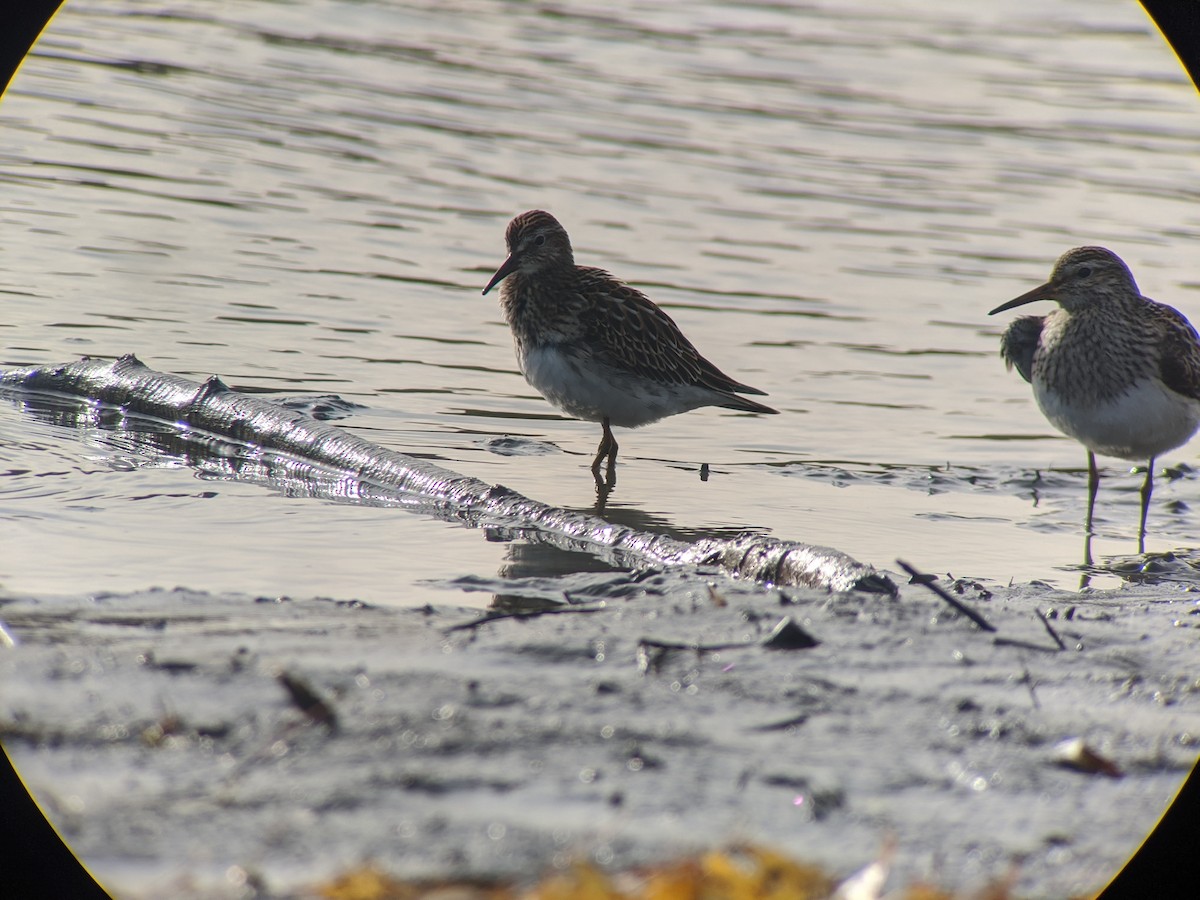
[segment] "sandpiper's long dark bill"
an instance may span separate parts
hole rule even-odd
[[[1108,249],[1082,246],[1065,253],[1056,263],[1048,282],[990,311],[994,314],[1040,300],[1054,300],[1060,306],[1044,316],[1020,316],[1009,325],[1001,339],[1001,354],[1010,369],[1014,367],[1032,385],[1037,404],[1052,425],[1088,449],[1089,487],[1087,526],[1089,533],[1098,481],[1095,453],[1149,463],[1143,486],[1139,543],[1144,548],[1145,523],[1152,489],[1154,458],[1187,442],[1200,426],[1200,336],[1179,311],[1142,296],[1126,264]]]
[[[529,383],[551,403],[573,417],[602,423],[603,435],[591,469],[597,476],[605,458],[612,476],[618,447],[610,426],[636,427],[706,405],[773,415],[777,410],[737,395],[765,392],[733,380],[701,355],[665,312],[640,292],[600,269],[576,265],[567,232],[550,213],[533,209],[514,218],[507,227],[506,239],[509,255],[483,290],[484,295],[501,281],[501,306],[513,335],[518,366]]]

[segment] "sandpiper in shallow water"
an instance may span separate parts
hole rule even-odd
[[[501,305],[513,335],[518,365],[528,382],[551,403],[573,417],[602,423],[603,435],[591,468],[598,481],[601,464],[607,458],[609,481],[613,478],[618,447],[610,426],[638,427],[672,415],[708,405],[771,415],[778,411],[737,395],[766,393],[733,380],[700,354],[666,313],[640,292],[597,268],[576,265],[567,232],[550,213],[532,209],[512,219],[505,234],[509,255],[485,287],[484,294],[502,280]]]
[[[1067,252],[1057,261],[1048,282],[990,311],[990,315],[1039,300],[1055,300],[1060,306],[1045,316],[1023,316],[1013,321],[1002,336],[1001,354],[1010,370],[1013,366],[1032,385],[1038,406],[1055,428],[1082,443],[1088,449],[1089,493],[1086,527],[1090,535],[1098,478],[1095,453],[1131,460],[1149,460],[1141,494],[1139,553],[1144,550],[1145,526],[1152,487],[1155,456],[1187,443],[1200,425],[1200,336],[1179,311],[1142,296],[1127,265],[1111,251],[1098,247],[1080,247]]]

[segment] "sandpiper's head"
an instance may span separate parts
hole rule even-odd
[[[1069,311],[1077,311],[1087,307],[1115,303],[1140,296],[1140,292],[1128,267],[1117,255],[1102,247],[1087,246],[1073,249],[1062,255],[1056,263],[1048,282],[992,310],[989,315],[998,313],[1038,300],[1053,300]]]
[[[531,275],[548,268],[574,265],[573,255],[568,235],[559,222],[550,214],[541,210],[530,210],[512,219],[507,228],[505,238],[510,255],[496,272],[483,290],[483,295],[507,276],[518,271],[524,275]]]

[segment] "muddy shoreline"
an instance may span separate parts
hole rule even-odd
[[[0,738],[54,824],[114,897],[241,896],[237,873],[250,873],[274,895],[288,895],[366,861],[404,878],[471,875],[525,878],[583,858],[617,868],[740,841],[763,843],[846,876],[869,862],[889,833],[900,843],[891,887],[926,878],[951,888],[973,889],[1018,866],[1018,896],[1057,897],[1097,890],[1112,877],[1156,822],[1195,762],[1198,723],[1194,661],[1200,610],[1192,590],[1173,584],[1080,595],[1026,585],[991,594],[970,583],[941,582],[999,630],[989,635],[920,586],[906,585],[898,599],[757,586],[698,570],[667,573],[589,573],[555,579],[578,602],[551,614],[492,619],[453,604],[421,609],[380,608],[351,602],[201,594],[179,589],[110,596],[0,599],[0,619],[17,644],[0,652]],[[1062,765],[1056,746],[1078,737],[1121,769],[1122,777],[1089,774]],[[786,616],[820,643],[807,649],[771,650],[761,643]],[[509,608],[545,603],[545,578],[502,583]],[[320,699],[336,721],[302,710],[279,680],[282,672]],[[1067,648],[1058,650],[1034,610],[1045,613]],[[721,650],[668,648],[744,644]]]

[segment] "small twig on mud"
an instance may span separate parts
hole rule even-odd
[[[602,612],[607,610],[609,606],[595,606],[591,607],[573,606],[562,606],[536,610],[512,612],[499,612],[489,613],[470,621],[447,627],[444,632],[448,633],[463,630],[471,629],[500,620],[509,619],[525,619],[554,614],[582,614]]]
[[[637,667],[641,674],[660,672],[665,664],[673,654],[681,652],[690,652],[698,654],[735,649],[751,648],[759,645],[758,641],[703,644],[695,642],[664,641],[642,637],[638,642],[636,653]]]
[[[277,680],[286,691],[292,703],[314,722],[326,726],[332,734],[338,731],[337,716],[330,704],[319,696],[306,682],[286,671],[280,671],[277,676]]]
[[[649,638],[639,638],[639,648],[651,648],[657,650],[672,651],[716,652],[725,650],[758,647],[773,650],[790,650],[809,649],[819,645],[820,641],[805,631],[789,616],[782,619],[764,639],[738,642],[709,643],[668,641]]]
[[[1036,710],[1041,708],[1040,703],[1036,694],[1036,683],[1028,668],[1024,667],[1021,682],[1027,686],[1033,706]]]
[[[760,732],[783,731],[791,728],[796,728],[806,723],[809,717],[808,714],[800,714],[782,720],[749,727],[749,731]]]
[[[1025,640],[1001,637],[997,637],[993,639],[994,646],[1008,646],[1044,652],[1058,652],[1057,648],[1053,647],[1036,644]]]
[[[952,596],[933,581],[926,575],[920,572],[905,561],[897,559],[897,564],[903,569],[914,579],[914,583],[921,583],[950,605],[967,617],[983,630],[995,633],[998,629],[980,615]]]
[[[1066,650],[1067,648],[1064,642],[1050,623],[1046,616],[1039,610],[1035,608],[1035,612],[1049,634],[1058,646],[1060,650]]]
[[[672,650],[702,652],[714,652],[732,649],[747,648],[758,646],[761,641],[735,642],[704,644],[696,642],[684,642],[664,641],[647,638],[643,638],[638,641],[639,646],[662,650]]]

